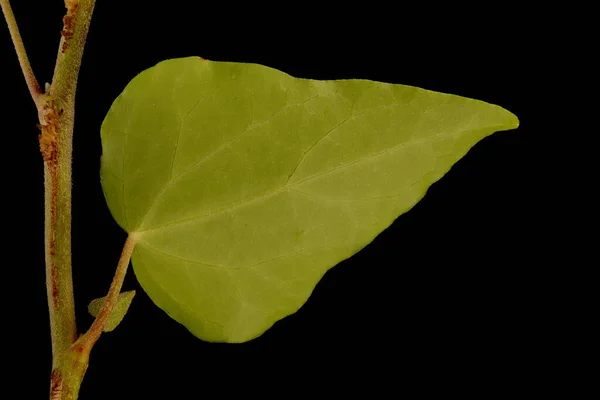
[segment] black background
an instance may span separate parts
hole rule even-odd
[[[353,393],[365,389],[370,397],[414,393],[476,394],[510,392],[529,379],[539,361],[542,336],[538,327],[544,306],[539,287],[539,269],[532,243],[536,222],[535,124],[530,119],[534,50],[514,9],[412,10],[369,5],[330,14],[320,7],[286,5],[252,13],[224,3],[226,10],[193,9],[196,2],[152,2],[138,1],[98,1],[84,57],[78,89],[74,150],[73,263],[79,331],[86,329],[92,321],[85,308],[90,300],[106,294],[125,236],[110,216],[99,184],[100,125],[113,100],[136,74],[164,59],[196,55],[210,60],[254,62],[280,69],[294,76],[318,79],[361,78],[410,85],[475,98],[503,106],[521,118],[518,130],[496,133],[477,144],[442,180],[432,186],[425,198],[358,254],[327,272],[302,310],[280,322],[256,340],[238,345],[204,343],[157,308],[139,286],[130,269],[123,290],[138,290],[130,311],[117,330],[103,336],[93,351],[80,399],[201,398],[238,393],[288,397],[302,389]],[[4,241],[2,331],[8,334],[9,379],[20,381],[23,398],[47,398],[51,358],[45,287],[43,245],[43,168],[37,142],[36,113],[21,74],[6,28],[0,29],[0,56],[3,81],[3,171],[2,203],[10,210],[2,223],[12,235]],[[60,1],[12,1],[34,71],[42,84],[51,80],[64,10]]]

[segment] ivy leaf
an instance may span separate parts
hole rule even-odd
[[[104,332],[109,332],[115,329],[123,319],[128,310],[135,295],[135,290],[122,292],[118,296],[117,301],[110,316],[109,317],[104,328]],[[94,318],[97,317],[104,303],[105,297],[101,297],[91,301],[88,306],[88,311]]]
[[[108,206],[119,225],[138,240],[131,261],[140,284],[158,306],[200,338],[209,341],[244,342],[260,335],[278,320],[298,310],[305,303],[316,284],[327,270],[360,250],[424,196],[429,186],[443,176],[475,143],[494,132],[518,127],[518,119],[503,108],[479,101],[413,87],[362,80],[322,81],[299,79],[262,65],[207,61],[197,58],[166,60],[136,76],[114,102],[102,125],[101,179]]]

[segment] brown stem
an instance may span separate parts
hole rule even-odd
[[[14,16],[9,0],[0,0],[0,5],[8,26],[13,44],[17,54],[18,60],[27,84],[29,91],[34,102],[39,109],[41,105],[42,92],[30,64],[19,29]]]

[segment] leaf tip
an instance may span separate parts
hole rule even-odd
[[[490,124],[496,127],[496,130],[501,131],[511,130],[519,128],[520,123],[518,117],[513,113],[506,109],[498,105],[493,105],[493,108],[489,109],[492,114],[488,114]]]
[[[518,118],[515,114],[509,111],[506,111],[508,114],[507,128],[510,129],[516,129],[519,127],[520,123],[519,119]]]

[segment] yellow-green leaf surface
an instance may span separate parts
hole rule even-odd
[[[296,78],[262,65],[205,61],[197,57],[167,60],[137,75],[113,104],[103,123],[101,178],[108,205],[118,224],[138,240],[132,259],[137,279],[156,304],[197,336],[208,341],[244,342],[260,335],[276,321],[300,309],[319,280],[328,269],[359,251],[425,195],[427,188],[445,174],[476,142],[496,131],[517,128],[519,120],[504,108],[479,101],[407,86],[362,80],[320,81]]]
[[[109,318],[104,328],[104,332],[109,332],[115,329],[123,319],[128,310],[135,295],[135,290],[131,291],[123,292],[118,295],[117,301]],[[97,317],[104,303],[105,297],[101,297],[91,301],[88,306],[88,311],[93,317]]]

